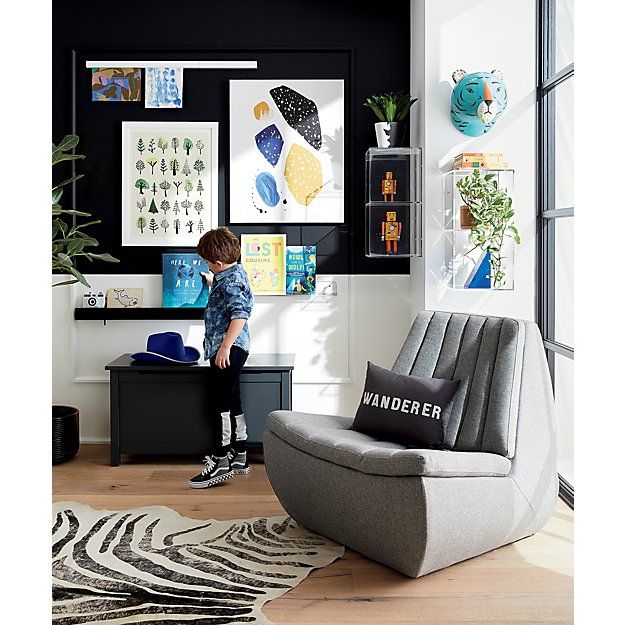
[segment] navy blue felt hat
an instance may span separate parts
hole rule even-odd
[[[196,348],[184,345],[182,337],[179,333],[171,332],[164,332],[150,335],[147,340],[147,348],[145,352],[140,352],[130,355],[136,361],[159,364],[196,364],[200,357],[200,353]]]

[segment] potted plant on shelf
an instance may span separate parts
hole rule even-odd
[[[83,231],[87,227],[101,222],[94,220],[78,224],[77,217],[92,217],[89,213],[76,210],[63,209],[59,203],[65,187],[82,178],[84,174],[78,174],[52,187],[52,269],[54,273],[71,274],[71,279],[53,283],[53,286],[67,285],[79,282],[88,287],[90,286],[81,272],[76,269],[73,259],[83,256],[90,261],[97,260],[108,262],[120,262],[109,254],[98,254],[88,250],[97,246],[98,241]],[[53,465],[70,459],[77,453],[79,446],[79,410],[72,406],[52,405],[52,453]],[[83,159],[84,156],[69,153],[78,145],[79,137],[75,135],[66,135],[57,146],[52,143],[52,166],[63,162]]]
[[[412,105],[418,100],[415,98],[411,99],[409,94],[403,92],[394,92],[378,95],[373,95],[365,100],[364,105],[372,109],[375,115],[380,121],[375,124],[375,130],[378,147],[401,147],[403,143],[405,131],[405,126],[404,121],[408,114]]]
[[[487,258],[490,268],[488,278],[493,289],[499,289],[505,286],[506,282],[504,247],[506,239],[511,239],[515,244],[520,245],[521,241],[518,231],[512,220],[514,213],[512,206],[512,199],[505,189],[499,189],[496,174],[491,173],[481,176],[479,170],[474,170],[471,174],[458,180],[456,184],[460,195],[470,213],[470,231],[468,237],[471,249],[464,255],[471,258],[470,254],[477,249],[483,250],[479,262]]]

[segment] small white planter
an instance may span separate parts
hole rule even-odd
[[[402,147],[405,129],[405,124],[402,122],[377,122],[375,125],[376,138],[378,147],[382,148],[397,147]]]
[[[375,129],[377,144],[378,147],[383,148],[388,148],[389,146],[390,124],[386,122],[376,122],[375,125]]]

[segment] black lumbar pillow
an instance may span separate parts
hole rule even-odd
[[[450,416],[454,397],[460,382],[440,379],[401,375],[387,370],[368,361],[368,366],[363,395],[352,426],[354,430],[374,436],[379,439],[397,442],[409,447],[426,448],[443,448],[445,430]]]

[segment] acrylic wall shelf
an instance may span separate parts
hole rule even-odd
[[[489,276],[492,271],[488,253],[479,248],[475,249],[469,240],[471,229],[472,216],[462,199],[456,185],[459,180],[473,173],[474,169],[456,169],[445,174],[443,185],[444,196],[442,221],[445,235],[445,282],[449,287],[460,290],[493,289],[492,281]],[[505,274],[505,282],[496,290],[510,290],[514,288],[514,243],[511,238],[506,238],[502,250],[502,269]],[[481,175],[489,173],[495,174],[499,189],[506,189],[513,198],[514,209],[514,169],[503,169],[497,170],[480,168]]]
[[[113,308],[75,307],[74,312],[74,319],[78,321],[103,321],[105,325],[107,321],[163,320],[204,320],[205,308],[180,307],[176,308],[154,307],[126,308]],[[313,294],[291,295],[284,295],[279,297],[286,302],[297,303],[303,307],[320,303],[326,303],[329,298],[336,298],[339,294],[338,281],[321,278],[317,278],[317,292]],[[275,302],[275,296],[258,296],[254,297],[258,301]]]
[[[366,253],[367,257],[386,258],[422,256],[421,160],[421,150],[417,148],[370,148],[366,155],[366,178],[367,246]]]

